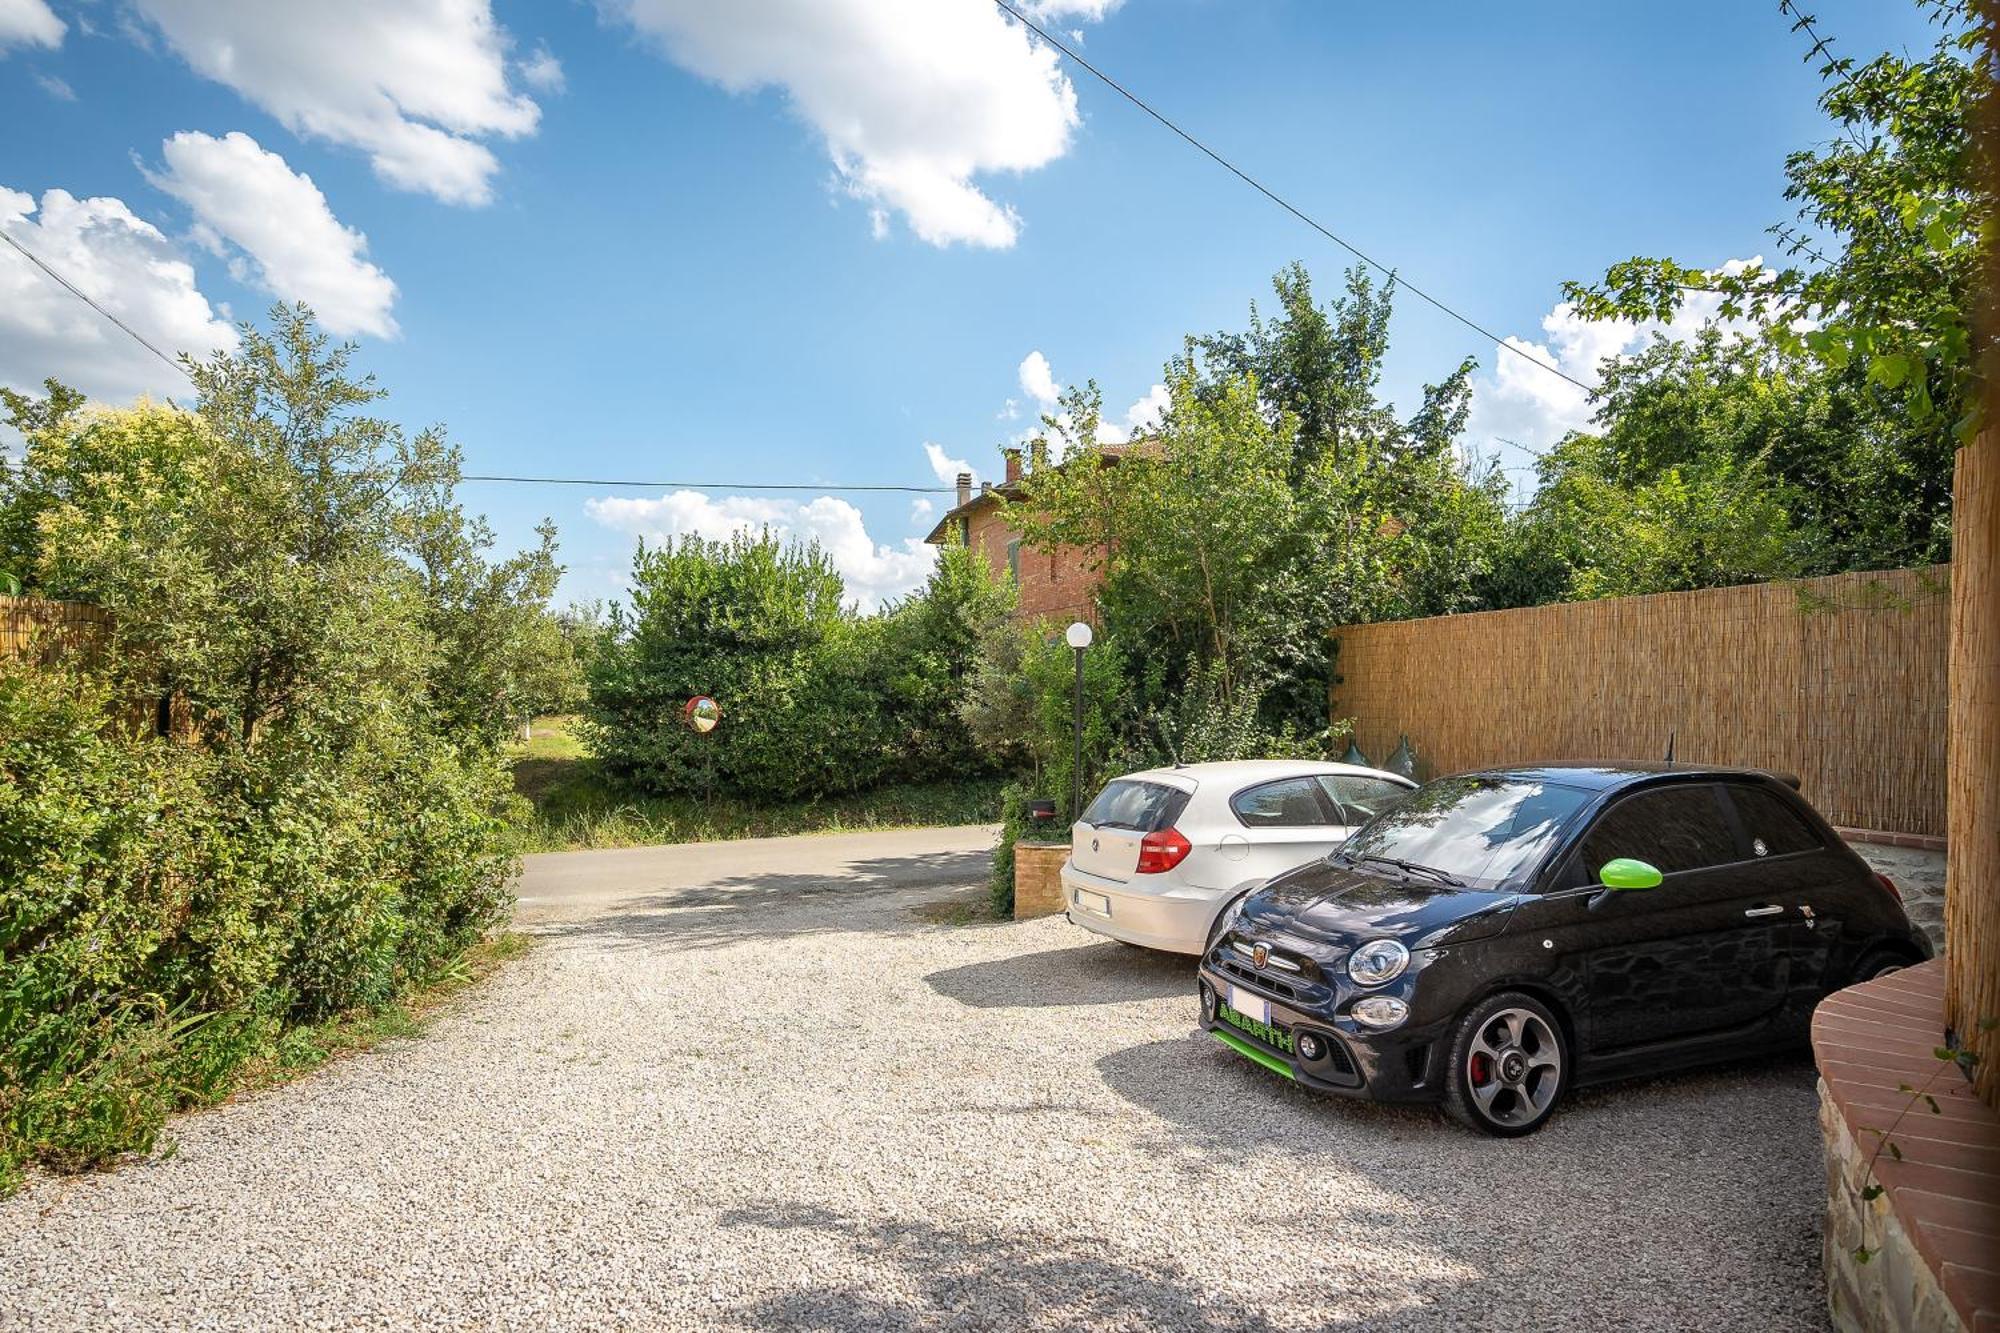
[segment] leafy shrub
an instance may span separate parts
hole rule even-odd
[[[344,374],[347,349],[329,349],[304,309],[278,309],[272,336],[245,328],[242,354],[197,367],[199,410],[91,411],[58,384],[40,402],[0,390],[28,447],[19,465],[0,468],[0,563],[23,572],[30,593],[94,602],[111,613],[108,643],[67,663],[0,662],[0,1190],[32,1159],[74,1170],[149,1146],[170,1109],[223,1095],[254,1061],[290,1058],[335,1016],[394,1004],[412,987],[456,971],[468,947],[506,914],[511,840],[498,815],[508,799],[497,744],[526,701],[562,678],[543,603],[557,573],[549,531],[538,548],[495,564],[488,534],[452,502],[457,456],[434,431],[415,438],[356,410],[379,393]]]
[[[725,795],[772,802],[853,793],[890,783],[965,776],[991,768],[954,707],[972,667],[979,630],[1006,611],[1007,595],[979,559],[958,548],[945,553],[925,590],[878,615],[861,617],[846,609],[843,581],[820,549],[739,534],[724,542],[689,536],[662,547],[640,547],[634,560],[630,616],[614,612],[613,633],[592,655],[588,714],[590,747],[610,775],[643,793]],[[716,698],[724,710],[720,727],[703,736],[682,724],[685,702],[698,694]]]

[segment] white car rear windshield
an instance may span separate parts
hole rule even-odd
[[[1082,821],[1095,827],[1118,828],[1150,833],[1170,825],[1186,804],[1188,794],[1176,788],[1160,784],[1127,779],[1112,781],[1094,800],[1082,815]]]

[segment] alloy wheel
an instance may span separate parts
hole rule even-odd
[[[1511,1128],[1533,1123],[1547,1112],[1562,1084],[1561,1041],[1543,1017],[1525,1008],[1504,1008],[1487,1017],[1469,1042],[1466,1057],[1466,1084],[1479,1115],[1496,1125]]]

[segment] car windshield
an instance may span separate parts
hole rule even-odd
[[[1093,826],[1153,832],[1170,823],[1186,800],[1185,793],[1167,785],[1126,779],[1120,779],[1109,783],[1084,812],[1081,822]]]
[[[1411,794],[1401,804],[1368,822],[1335,854],[1344,861],[1404,862],[1442,872],[1470,888],[1498,888],[1535,864],[1570,818],[1592,795],[1586,790],[1526,779],[1466,776],[1435,780]]]

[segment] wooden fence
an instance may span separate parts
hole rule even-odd
[[[1672,736],[1676,760],[1751,765],[1797,773],[1806,796],[1835,824],[1913,834],[1943,835],[1946,823],[1947,664],[1950,621],[1949,565],[1341,628],[1332,715],[1353,720],[1360,749],[1380,763],[1407,733],[1425,776],[1532,760],[1661,759]]]
[[[0,659],[31,657],[45,661],[58,654],[72,654],[91,651],[105,639],[111,622],[110,614],[92,604],[0,595]]]

